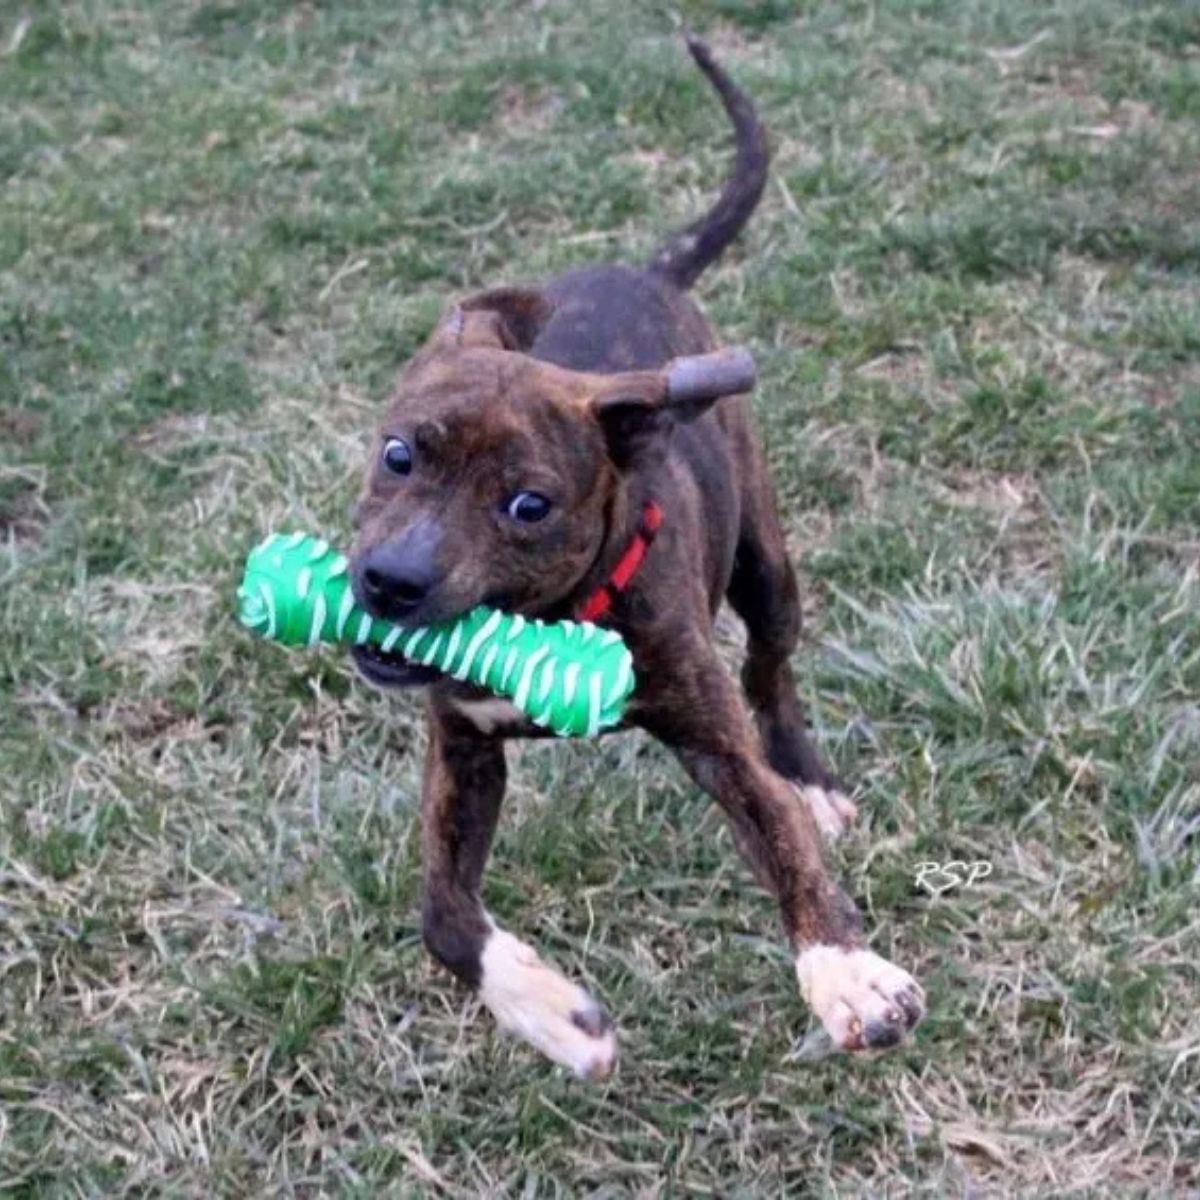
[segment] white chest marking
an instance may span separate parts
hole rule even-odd
[[[454,701],[454,707],[459,714],[467,718],[480,732],[488,734],[501,725],[525,721],[524,715],[510,702],[503,699],[493,699],[462,701]]]

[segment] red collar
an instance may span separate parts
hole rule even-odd
[[[608,580],[599,586],[577,610],[578,620],[596,622],[608,613],[620,592],[626,589],[641,566],[648,550],[663,521],[663,512],[657,501],[649,500],[644,504],[638,527]]]

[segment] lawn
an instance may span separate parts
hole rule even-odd
[[[875,0],[496,3],[0,0],[0,1193],[11,1196],[1069,1194],[1200,1189],[1200,7],[1192,0]],[[640,737],[515,750],[508,805],[486,890],[490,908],[606,1001],[622,1030],[622,1064],[606,1085],[581,1085],[509,1039],[422,951],[419,932],[416,806],[423,738],[419,694],[390,700],[361,686],[338,654],[290,655],[245,638],[230,618],[239,559],[263,530],[289,523],[343,536],[374,412],[449,296],[608,258],[637,260],[702,208],[729,161],[729,130],[676,36],[683,19],[700,29],[761,106],[777,156],[757,220],[697,293],[726,336],[755,349],[762,381],[755,402],[804,588],[808,635],[797,663],[821,746],[857,790],[860,826],[833,854],[879,949],[919,974],[931,1009],[912,1044],[872,1060],[816,1054],[770,902],[752,887],[718,815],[660,747]],[[937,893],[917,879],[922,863],[989,862],[990,875]],[[733,662],[737,624],[721,619]]]

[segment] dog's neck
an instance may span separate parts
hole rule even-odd
[[[584,608],[610,585],[615,573],[637,539],[648,508],[656,507],[651,486],[641,477],[618,479],[605,513],[605,531],[594,561],[567,599],[573,616],[578,617]]]

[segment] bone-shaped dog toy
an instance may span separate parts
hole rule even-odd
[[[238,593],[240,622],[255,632],[288,646],[310,646],[323,642],[372,646],[505,696],[531,721],[562,736],[592,736],[619,721],[635,684],[631,655],[620,635],[586,622],[543,622],[481,606],[450,623],[407,628],[371,616],[356,604],[350,585],[347,560],[324,540],[301,533],[272,535],[250,552]]]

